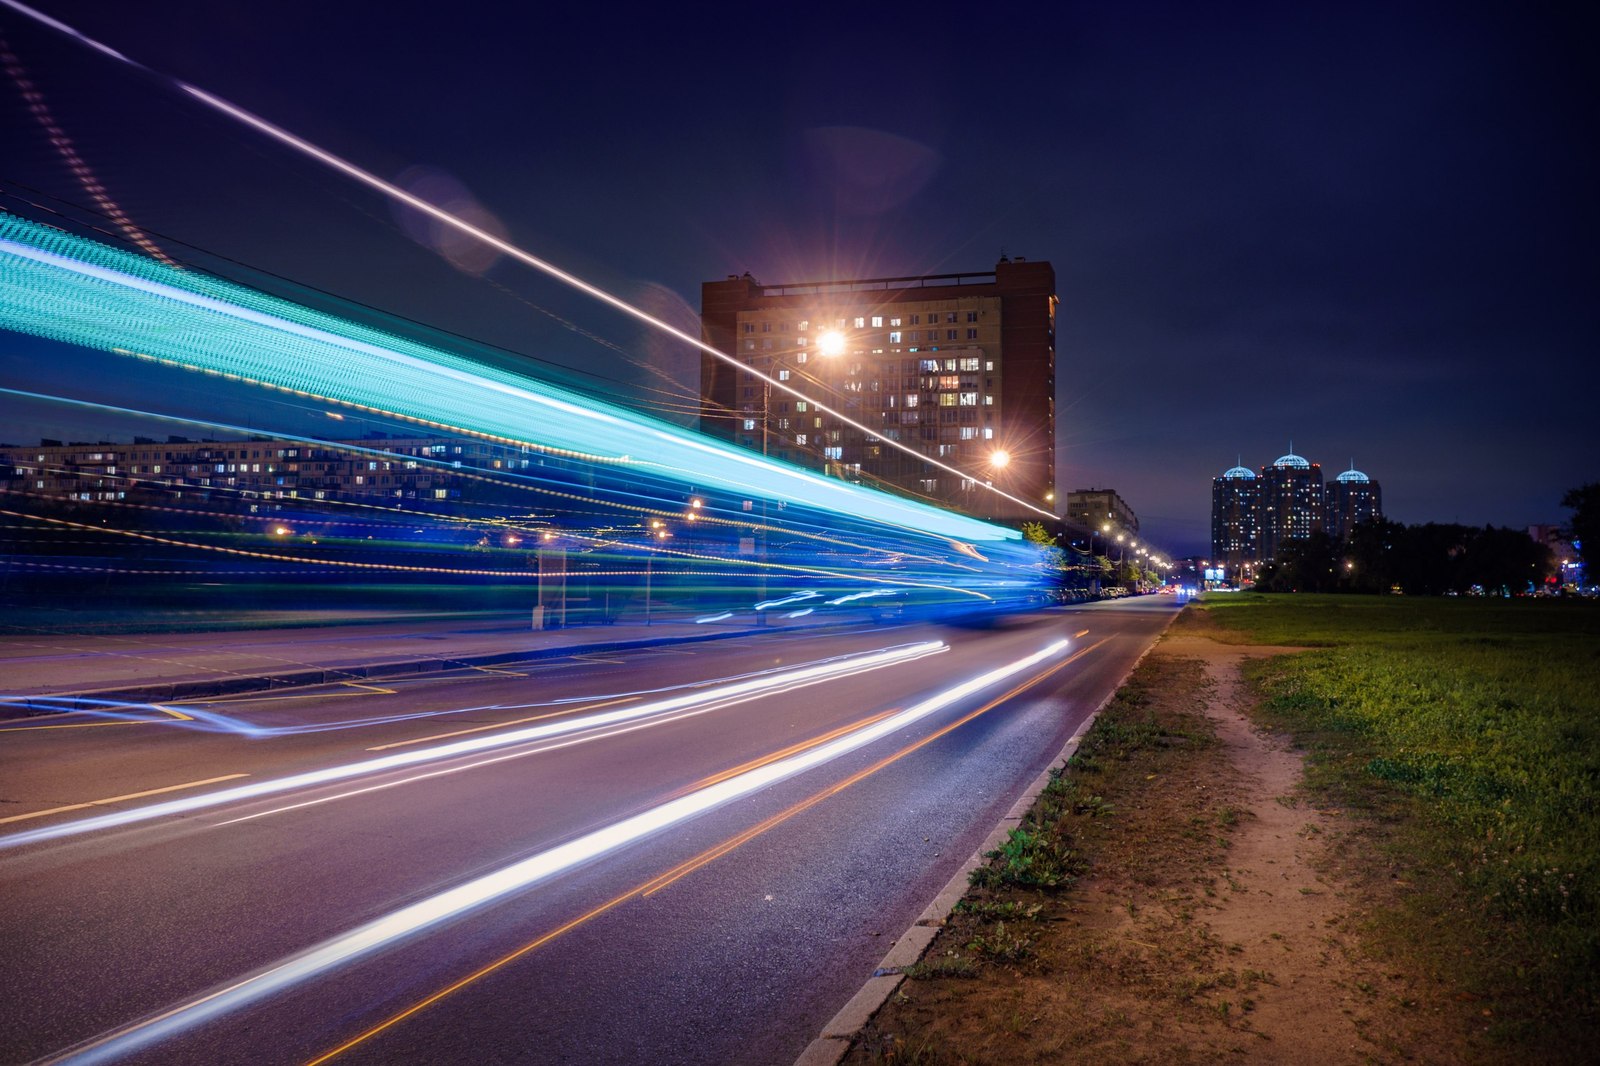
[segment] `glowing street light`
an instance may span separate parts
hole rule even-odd
[[[844,353],[846,345],[846,338],[839,330],[828,330],[818,335],[816,347],[822,356],[832,358]]]
[[[1008,466],[1011,460],[1011,457],[1008,452],[1002,449],[998,449],[991,453],[989,459],[990,465],[996,469],[1002,469]]]

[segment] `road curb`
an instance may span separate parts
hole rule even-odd
[[[971,872],[987,862],[987,854],[1001,847],[1012,829],[1017,828],[1056,772],[1064,768],[1096,720],[1160,640],[1181,611],[1174,612],[1107,695],[1072,734],[1054,760],[1032,782],[974,852],[934,898],[913,924],[898,938],[866,982],[835,1015],[795,1061],[794,1066],[838,1066],[864,1027],[904,982],[903,968],[919,961],[968,889]]]
[[[75,700],[157,704],[167,702],[370,679],[394,675],[440,672],[453,669],[489,666],[637,648],[702,642],[784,632],[793,633],[799,630],[776,627],[753,627],[745,629],[594,642],[543,648],[447,657],[437,656],[361,665],[313,668],[278,674],[193,679],[9,697],[0,708],[0,721],[9,717],[7,710],[22,710],[24,717],[67,712]],[[816,625],[803,627],[808,630],[832,627]]]

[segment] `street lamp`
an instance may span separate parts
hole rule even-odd
[[[837,330],[827,330],[817,336],[817,349],[822,356],[830,358],[836,357],[844,353],[846,346],[846,339],[843,333]]]

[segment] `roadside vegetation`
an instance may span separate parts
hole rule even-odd
[[[846,1063],[913,1064],[1160,1062],[1590,1063],[1600,1032],[1600,811],[1600,609],[1581,601],[1237,594],[1193,604],[1119,692],[1021,825],[972,877],[972,889],[891,1000],[858,1036]]]
[[[1592,1051],[1600,1016],[1600,612],[1588,602],[1240,595],[1210,597],[1198,607],[1221,639],[1321,647],[1309,653],[1257,661],[1246,672],[1261,693],[1262,724],[1289,732],[1308,754],[1307,787],[1314,801],[1360,813],[1370,848],[1407,887],[1400,907],[1374,914],[1371,932],[1376,948],[1449,981],[1481,1008],[1491,1042],[1534,1058],[1574,1061]]]
[[[1210,937],[1197,919],[1236,819],[1223,782],[1227,763],[1197,702],[1205,683],[1200,663],[1152,655],[1123,687],[1082,742],[1065,773],[1054,777],[1024,821],[972,876],[972,888],[920,962],[908,968],[902,989],[860,1036],[845,1062],[922,1064],[1129,1061],[1132,1047],[1149,1048],[1139,1015],[1152,1006],[1177,1027],[1185,1017],[1199,1024],[1219,1017],[1210,993],[1224,988],[1237,1011],[1241,993],[1263,978],[1230,966],[1225,945]],[[1138,916],[1137,945],[1085,912],[1085,890],[1108,896],[1118,917]],[[1114,870],[1116,887],[1108,889],[1102,878]],[[1086,986],[1107,994],[1083,996]]]

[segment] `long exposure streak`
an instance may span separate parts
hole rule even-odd
[[[68,1051],[48,1061],[84,1065],[109,1062],[324,973],[642,839],[664,829],[851,752],[902,729],[946,707],[1062,654],[1071,642],[1061,639],[1033,654],[970,679],[840,739],[699,790],[417,902],[210,993]]]
[[[810,403],[813,407],[882,442],[930,465],[967,480],[975,480],[977,485],[1037,514],[1054,520],[1055,514],[986,483],[982,478],[948,465],[890,438],[879,438],[877,432],[783,382],[744,364],[718,349],[610,293],[457,216],[221,98],[188,83],[149,69],[69,26],[14,0],[0,0],[10,8],[127,64],[164,79],[206,105],[387,196],[509,256],[629,316],[764,381],[770,387]]]
[[[561,720],[518,730],[375,758],[115,813],[0,837],[0,849],[46,841],[311,787],[515,744],[591,729],[766,692],[777,692],[914,660],[946,650],[942,642],[925,642],[847,657],[600,714]]]

